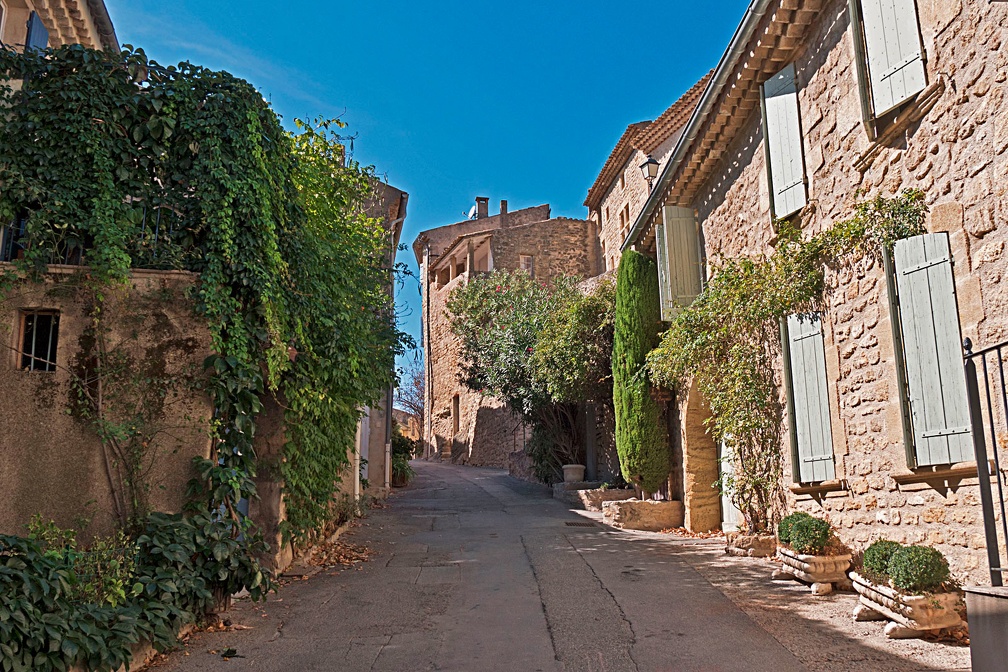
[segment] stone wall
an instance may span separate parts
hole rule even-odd
[[[463,272],[442,286],[435,282],[432,273],[426,287],[428,303],[426,319],[431,402],[428,409],[429,432],[424,440],[431,453],[475,466],[508,468],[508,454],[524,447],[522,422],[497,400],[469,389],[459,379],[460,345],[452,333],[450,319],[446,312],[446,304],[451,291],[468,281],[470,273]],[[549,205],[483,218],[483,222],[497,222],[490,242],[495,270],[514,270],[519,268],[521,255],[533,255],[536,278],[547,279],[560,274],[585,276],[590,274],[595,262],[592,256],[594,234],[591,222],[565,218],[548,219]],[[442,229],[460,230],[458,224],[422,232],[420,238],[446,247],[459,237],[447,233]],[[458,434],[454,430],[454,398],[458,396]],[[546,213],[547,219],[529,222],[530,218]],[[476,232],[488,231],[485,227],[471,229]]]
[[[862,123],[847,2],[834,0],[822,10],[795,62],[810,204],[800,216],[808,236],[850,216],[855,202],[876,194],[891,195],[908,186],[924,190],[930,209],[928,230],[950,232],[962,330],[979,348],[1008,339],[1008,296],[1002,279],[1008,215],[1008,123],[1002,113],[1008,88],[1008,6],[983,0],[927,0],[919,1],[921,29],[928,55],[927,75],[938,102],[888,142],[872,142]],[[859,549],[879,537],[934,545],[948,556],[957,578],[985,583],[986,561],[976,478],[915,475],[906,465],[886,282],[880,265],[868,260],[828,275],[828,307],[823,318],[834,449],[839,490],[802,490],[790,493],[791,506],[829,517],[844,540]],[[706,252],[713,267],[721,257],[767,254],[774,240],[758,109],[734,142],[697,200]],[[790,481],[790,449],[784,471]]]
[[[0,316],[6,336],[5,354],[0,355],[0,407],[4,420],[0,432],[0,488],[5,498],[0,510],[0,533],[24,534],[24,526],[35,513],[64,527],[74,527],[82,520],[90,520],[83,536],[110,533],[117,525],[101,443],[89,422],[67,412],[74,397],[71,372],[82,366],[78,358],[90,321],[79,291],[74,288],[81,268],[52,266],[44,283],[17,283],[0,301]],[[207,327],[194,315],[191,302],[185,297],[196,276],[181,272],[134,271],[127,287],[107,291],[105,311],[109,347],[131,358],[144,374],[177,376],[200,371],[211,343]],[[210,399],[200,392],[181,390],[179,397],[168,397],[150,453],[148,477],[152,509],[171,512],[181,510],[188,481],[195,475],[190,464],[194,456],[209,456],[210,445],[206,426],[212,411]],[[26,371],[19,366],[22,309],[59,310],[56,372]]]

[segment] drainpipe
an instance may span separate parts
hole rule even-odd
[[[652,189],[644,206],[630,230],[621,248],[622,253],[633,247],[656,211],[662,204],[666,190],[671,184],[672,178],[698,134],[704,120],[711,112],[720,91],[729,85],[736,61],[745,55],[745,51],[758,26],[759,22],[766,13],[770,6],[776,4],[777,0],[752,0],[744,15],[702,96],[696,108],[689,119],[668,160],[658,180],[656,188]]]

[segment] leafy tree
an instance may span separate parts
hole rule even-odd
[[[669,473],[670,461],[668,435],[664,428],[661,409],[650,393],[650,384],[645,371],[646,356],[657,343],[661,321],[657,268],[654,261],[636,251],[628,251],[621,257],[616,285],[614,339],[612,365],[616,427],[616,445],[624,478],[646,491],[654,492],[665,482]]]

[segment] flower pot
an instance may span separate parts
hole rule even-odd
[[[405,487],[409,484],[410,478],[407,474],[402,474],[393,472],[391,479],[391,487],[398,488]]]
[[[854,589],[859,594],[859,603],[853,614],[855,620],[878,620],[887,619],[891,621],[886,627],[885,634],[891,638],[903,638],[916,637],[931,631],[960,626],[963,622],[957,610],[962,601],[962,596],[957,592],[941,592],[929,594],[905,594],[887,585],[877,584],[853,571],[851,577]]]
[[[774,580],[795,579],[812,584],[812,593],[817,596],[831,593],[835,585],[842,587],[849,586],[850,581],[846,574],[851,562],[851,554],[829,555],[812,555],[800,554],[786,547],[778,546],[776,559],[781,562],[781,568],[773,573]]]
[[[564,479],[564,482],[568,483],[575,482],[580,482],[584,480],[585,466],[577,464],[568,464],[562,466]]]

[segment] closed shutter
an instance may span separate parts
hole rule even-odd
[[[918,236],[898,241],[894,250],[895,270],[911,418],[917,462],[919,466],[950,464],[973,459],[973,446],[961,344],[961,336],[948,236],[945,232]]]
[[[788,345],[787,353],[790,359],[792,412],[793,416],[792,428],[796,436],[799,481],[805,483],[820,482],[833,479],[835,475],[831,423],[827,385],[823,332],[820,315],[790,315],[787,321]]]
[[[663,298],[663,320],[670,321],[681,307],[689,306],[700,292],[702,288],[702,278],[700,254],[700,245],[695,215],[692,209],[675,206],[664,206],[663,211],[663,235],[665,239],[665,245],[667,288],[667,301]]]
[[[925,70],[915,0],[861,0],[866,54],[875,116],[883,115],[926,87]]]
[[[37,13],[33,10],[29,16],[27,24],[27,33],[25,45],[26,50],[43,50],[48,47],[49,35],[48,31]]]
[[[803,207],[807,201],[805,183],[805,174],[794,65],[789,65],[763,84],[765,129],[774,214],[778,217],[786,217]]]

